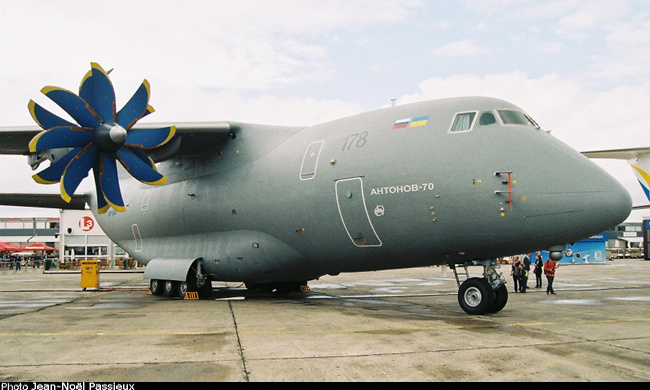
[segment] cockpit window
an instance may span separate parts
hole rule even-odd
[[[524,112],[516,110],[497,110],[498,113],[501,120],[504,125],[523,125],[528,126],[539,127],[539,125],[526,114]]]
[[[481,114],[479,121],[479,125],[481,126],[485,126],[489,125],[494,124],[496,123],[496,119],[493,113],[491,112],[485,112]]]
[[[450,130],[450,132],[455,132],[468,131],[472,128],[474,121],[475,117],[477,116],[477,112],[467,112],[465,113],[460,113],[456,114],[454,121]]]

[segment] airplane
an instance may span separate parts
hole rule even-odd
[[[88,205],[107,236],[143,264],[152,294],[176,296],[195,291],[202,299],[211,295],[211,281],[244,282],[247,288],[279,292],[293,291],[324,275],[439,265],[451,267],[457,277],[459,306],[469,315],[497,313],[505,307],[508,295],[503,275],[497,272],[497,258],[547,249],[558,260],[567,245],[606,230],[625,220],[632,209],[631,196],[619,182],[583,155],[552,136],[519,107],[504,100],[486,97],[449,98],[388,107],[311,126],[274,126],[227,121],[165,125],[136,123],[154,111],[149,104],[149,83],[145,80],[125,106],[117,112],[111,79],[99,64],[91,63],[91,69],[82,79],[79,95],[58,87],[44,87],[42,92],[71,116],[76,123],[61,118],[32,101],[27,105],[38,126],[5,128],[0,131],[0,153],[25,155],[34,170],[47,159],[51,165],[33,176],[40,183],[60,183],[61,194],[1,194],[0,204],[82,209]],[[482,277],[469,277],[461,284],[455,266],[483,266]],[[74,195],[78,185],[92,169],[97,190]]]

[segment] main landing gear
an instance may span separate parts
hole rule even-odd
[[[501,275],[496,272],[497,264],[496,260],[486,260],[486,261],[467,263],[464,266],[468,278],[461,284],[454,264],[450,264],[450,268],[453,270],[459,287],[458,298],[459,305],[467,313],[473,315],[480,315],[488,313],[495,313],[503,309],[507,303],[508,295],[504,280]],[[483,277],[474,277],[470,278],[467,269],[468,265],[483,265],[484,269]]]
[[[185,281],[165,280],[152,279],[150,282],[150,290],[153,295],[162,295],[168,297],[179,297],[184,298],[188,292],[193,293],[200,299],[205,299],[209,298],[212,292],[212,284],[209,275],[203,270],[201,261],[197,261],[192,264],[189,270]]]

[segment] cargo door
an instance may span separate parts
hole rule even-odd
[[[342,223],[350,239],[355,246],[360,247],[377,247],[383,244],[374,229],[367,210],[363,188],[363,181],[361,177],[356,178],[342,179],[335,182],[336,195],[338,208]]]

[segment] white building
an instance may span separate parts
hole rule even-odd
[[[61,210],[59,242],[59,261],[64,264],[69,261],[86,260],[100,260],[103,266],[115,267],[122,264],[122,262],[128,255],[108,238],[96,221],[92,213],[88,210]]]
[[[59,218],[36,217],[16,218],[0,218],[0,242],[7,242],[22,247],[35,243],[40,243],[57,248],[59,265],[74,264],[81,260],[100,260],[103,266],[113,267],[122,266],[123,260],[129,256],[107,237],[96,221],[90,210],[61,210]]]

